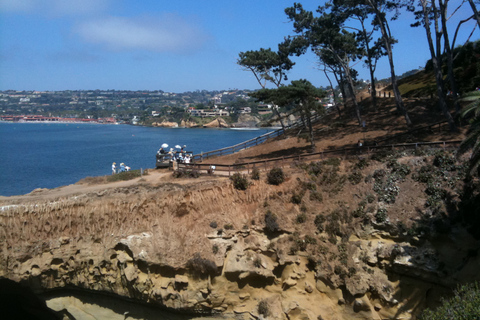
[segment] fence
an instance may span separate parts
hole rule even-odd
[[[297,162],[321,160],[334,157],[341,157],[345,159],[354,156],[354,157],[369,156],[377,152],[384,150],[398,151],[399,150],[415,150],[424,147],[432,148],[437,147],[444,149],[458,148],[462,140],[453,140],[455,141],[425,142],[387,145],[337,149],[318,152],[278,158],[231,164],[229,165],[210,163],[178,164],[178,170],[196,170],[209,173],[219,172],[228,173],[228,177],[233,173],[241,171],[249,173],[254,168],[266,170],[275,167],[282,167]]]
[[[208,158],[216,156],[220,156],[234,153],[250,147],[255,146],[266,141],[267,140],[284,134],[284,129],[279,129],[274,131],[273,131],[252,139],[243,142],[235,145],[211,151],[199,154],[193,155],[193,160],[196,162],[202,161]],[[287,129],[293,129],[304,125],[300,119],[292,124],[284,127]],[[315,114],[311,118],[312,122],[318,121],[323,115]]]

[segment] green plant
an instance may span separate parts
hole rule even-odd
[[[281,168],[275,167],[276,168],[272,168],[267,174],[267,182],[272,185],[279,185],[284,182],[285,178],[285,176],[283,171]]]
[[[296,220],[296,222],[300,224],[301,223],[305,223],[307,219],[307,215],[303,212],[303,213],[297,215]]]
[[[313,191],[311,192],[310,193],[310,200],[315,201],[321,202],[323,201],[323,197],[321,193],[317,191]]]
[[[361,182],[363,178],[363,177],[362,173],[358,171],[355,171],[349,175],[348,178],[348,179],[352,185],[355,185]]]
[[[317,229],[319,232],[323,232],[324,230],[324,224],[326,220],[325,216],[320,214],[316,215],[316,216],[314,220],[314,223],[317,228]]]
[[[214,275],[216,274],[218,270],[216,265],[213,261],[206,259],[202,258],[200,254],[199,253],[195,253],[194,257],[192,259],[188,260],[186,264],[187,268],[191,270],[194,274],[201,276]]]
[[[362,170],[368,166],[369,164],[368,160],[364,158],[363,158],[361,159],[357,162],[357,164],[356,162],[354,167],[357,169]]]
[[[377,223],[382,223],[386,221],[388,217],[387,212],[388,211],[384,208],[380,208],[379,210],[378,208],[376,215],[375,213],[375,218]]]
[[[218,226],[216,221],[212,221],[211,223],[210,221],[210,227],[216,229],[217,227]]]
[[[131,171],[126,171],[122,172],[112,175],[108,176],[107,179],[108,182],[125,181],[129,180],[142,176],[141,171],[139,170],[129,170]]]
[[[260,172],[258,168],[254,167],[251,172],[251,179],[254,180],[259,180],[260,178]]]
[[[420,319],[427,320],[442,320],[447,319],[451,320],[478,319],[480,316],[480,286],[478,282],[468,284],[460,285],[454,291],[454,295],[449,299],[441,298],[442,305],[435,310],[428,309],[423,312]]]
[[[215,244],[212,246],[212,250],[213,254],[217,254],[219,250],[219,248],[217,244]]]
[[[172,174],[174,178],[198,178],[200,175],[199,171],[195,169],[184,169],[180,170],[175,170]]]
[[[232,230],[234,228],[232,224],[225,224],[224,227],[225,230]]]
[[[277,216],[273,214],[272,214],[270,210],[269,209],[265,215],[265,227],[267,232],[274,233],[279,231],[280,229],[280,228],[277,222]]]
[[[247,178],[246,175],[238,173],[234,173],[230,178],[233,182],[233,185],[235,189],[240,190],[247,190],[249,183]]]
[[[293,193],[290,201],[295,204],[300,204],[302,201],[302,197],[303,199],[304,194],[305,193],[301,192],[298,193],[294,191],[294,193]]]

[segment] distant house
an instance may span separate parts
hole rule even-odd
[[[273,108],[273,105],[269,104],[259,104],[258,107],[258,112],[260,115],[272,113]]]
[[[205,118],[206,117],[208,117],[229,116],[229,112],[225,110],[217,109],[200,109],[188,108],[187,111],[189,113],[193,116]]]
[[[237,113],[242,114],[247,114],[251,113],[251,108],[249,107],[242,107],[238,109],[237,108]]]

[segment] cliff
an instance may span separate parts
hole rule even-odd
[[[412,319],[424,308],[438,305],[440,295],[446,293],[459,282],[477,279],[480,258],[471,252],[478,252],[479,244],[457,219],[461,213],[451,206],[461,207],[464,168],[449,153],[401,154],[349,161],[334,159],[285,167],[286,181],[277,186],[267,183],[267,172],[261,172],[259,180],[248,179],[249,187],[244,191],[235,189],[227,177],[202,176],[198,179],[174,179],[169,172],[155,171],[137,180],[103,185],[83,184],[50,190],[41,190],[25,196],[1,198],[0,233],[1,248],[0,277],[26,283],[37,292],[45,295],[49,307],[78,319],[104,308],[91,309],[97,302],[79,296],[78,291],[103,293],[155,306],[199,314],[208,314],[246,319]],[[110,310],[111,318],[123,319],[123,313],[133,311],[117,305]]]

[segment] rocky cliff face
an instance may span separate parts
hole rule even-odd
[[[432,211],[422,209],[429,196],[421,182],[416,182],[407,174],[392,181],[381,178],[390,177],[406,166],[416,173],[427,157],[403,157],[396,165],[372,160],[366,166],[344,162],[321,162],[288,169],[288,180],[277,186],[267,184],[265,172],[244,191],[234,189],[229,179],[204,177],[198,180],[176,180],[154,176],[127,186],[105,186],[104,190],[86,188],[78,193],[33,200],[4,199],[0,218],[1,254],[0,277],[25,282],[38,292],[51,293],[51,289],[63,288],[62,295],[50,294],[46,303],[55,310],[63,310],[77,319],[92,311],[81,311],[88,304],[73,293],[75,288],[90,292],[99,292],[144,302],[150,305],[201,314],[226,315],[240,319],[413,319],[423,308],[437,305],[440,297],[458,282],[476,278],[480,259],[471,253],[478,249],[478,243],[459,225],[451,225],[447,232],[433,236],[431,230],[419,229],[419,221]],[[127,310],[113,307],[111,318],[122,318]],[[350,171],[353,167],[365,179],[357,182]],[[383,190],[377,198],[371,195],[379,188]]]

